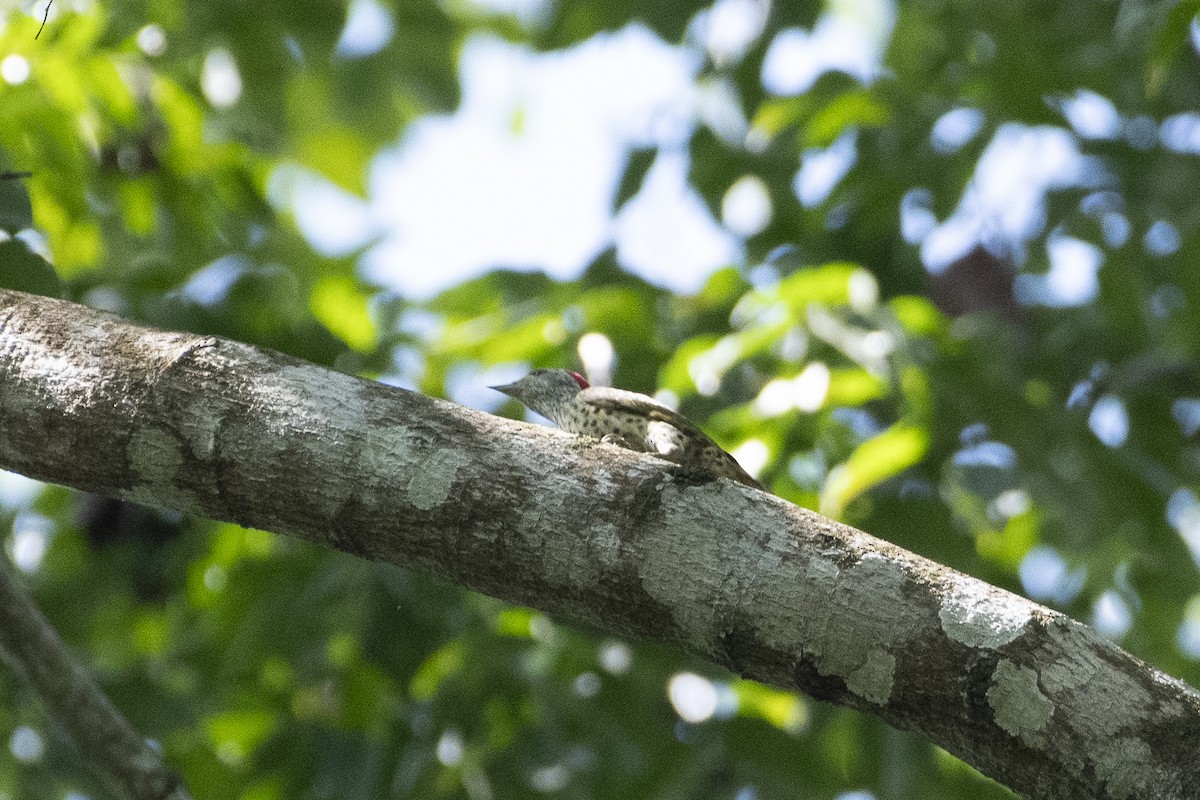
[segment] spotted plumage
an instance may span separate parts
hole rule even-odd
[[[514,398],[568,432],[590,436],[640,452],[649,452],[690,469],[729,478],[758,489],[764,489],[735,460],[685,417],[643,394],[607,387],[593,387],[578,373],[557,369],[537,369],[515,383],[492,387]]]

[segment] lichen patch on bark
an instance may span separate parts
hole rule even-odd
[[[1039,747],[1045,744],[1044,728],[1053,715],[1054,703],[1039,689],[1037,671],[1002,658],[998,663],[992,675],[992,684],[987,693],[988,704],[992,707],[996,724],[1013,736],[1031,746]]]
[[[1017,638],[1031,618],[1031,607],[1026,603],[1008,603],[998,590],[974,580],[959,580],[943,598],[939,616],[943,631],[952,639],[973,648],[984,647],[994,649],[1004,646]]]
[[[845,681],[848,688],[857,695],[877,705],[884,705],[889,701],[893,686],[896,660],[891,653],[879,648],[874,648],[867,653],[866,661],[857,669],[846,676]]]
[[[1149,797],[1147,790],[1153,778],[1153,773],[1149,766],[1152,756],[1151,748],[1145,741],[1131,737],[1118,737],[1098,743],[1091,752],[1093,765],[1097,775],[1105,782],[1105,787],[1111,797],[1121,800],[1134,797]]]
[[[414,507],[423,511],[429,511],[439,506],[446,501],[460,469],[470,462],[466,454],[456,450],[435,451],[425,462],[422,469],[415,472],[407,485],[409,500]]]

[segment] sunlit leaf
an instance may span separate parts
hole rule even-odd
[[[465,647],[461,642],[451,642],[433,653],[423,662],[412,678],[410,685],[410,691],[415,700],[426,700],[434,696],[447,678],[459,672],[464,666]]]
[[[880,377],[859,368],[838,368],[830,371],[830,380],[825,403],[830,406],[857,406],[885,396],[888,389],[887,383]]]
[[[488,363],[499,363],[515,361],[539,361],[555,347],[554,325],[557,319],[556,315],[543,314],[531,317],[500,332],[486,341],[476,352]]]
[[[678,347],[670,360],[665,364],[660,373],[660,381],[662,388],[670,389],[680,395],[692,394],[695,390],[690,373],[690,362],[700,354],[709,350],[717,343],[718,337],[710,335],[693,337]]]
[[[122,182],[119,188],[122,202],[122,210],[125,224],[129,231],[139,236],[146,236],[154,232],[157,222],[158,204],[153,189],[148,180],[128,180]]]
[[[277,777],[267,780],[259,781],[248,788],[240,795],[239,800],[280,800],[284,797],[283,780]]]
[[[140,653],[151,655],[162,653],[165,649],[169,641],[170,633],[169,621],[163,612],[150,610],[143,612],[138,618],[133,633],[135,649]]]
[[[344,668],[356,663],[361,656],[361,647],[356,637],[349,632],[341,631],[331,638],[326,647],[327,656],[331,664]]]
[[[800,270],[784,278],[779,284],[776,290],[778,297],[794,308],[802,309],[812,302],[829,305],[847,303],[850,299],[850,282],[853,275],[862,268],[852,263],[831,263],[824,265]]]
[[[495,627],[497,632],[503,635],[526,638],[531,635],[531,623],[535,613],[529,608],[514,607],[502,610],[495,618]]]
[[[276,714],[272,711],[247,709],[217,713],[206,717],[203,722],[204,731],[210,743],[219,753],[223,753],[232,760],[244,759],[256,750],[276,728],[278,721]]]
[[[932,336],[944,334],[946,327],[946,321],[944,316],[927,298],[913,295],[904,295],[890,299],[888,304],[897,320],[908,333],[918,336]]]
[[[929,435],[926,430],[899,423],[861,444],[844,463],[832,470],[822,494],[821,511],[835,517],[839,516],[850,501],[872,487],[899,474],[919,462],[926,452],[929,444]]]
[[[890,115],[889,109],[867,90],[842,94],[815,113],[805,129],[805,146],[818,148],[827,147],[848,129],[878,127],[886,124]]]
[[[327,328],[353,349],[367,353],[375,347],[378,336],[368,305],[368,296],[356,286],[355,282],[349,277],[328,277],[319,281],[313,288],[310,301],[313,314]]]
[[[777,728],[793,733],[803,729],[808,722],[808,710],[806,702],[794,692],[788,692],[749,681],[737,681],[733,687],[739,699],[739,713],[760,718]]]
[[[754,131],[768,141],[774,138],[789,128],[796,126],[811,109],[813,104],[811,100],[804,96],[771,99],[759,106],[751,121],[751,126]]]
[[[1031,548],[1038,542],[1041,516],[1034,508],[1024,513],[1011,517],[1000,531],[981,531],[976,538],[977,550],[982,557],[1015,571]]]

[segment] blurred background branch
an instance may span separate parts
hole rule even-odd
[[[49,713],[54,722],[61,727],[97,776],[120,797],[132,800],[186,800],[191,797],[163,762],[161,753],[140,736],[71,653],[20,585],[20,580],[6,557],[0,557],[0,645],[10,664],[17,669]]]

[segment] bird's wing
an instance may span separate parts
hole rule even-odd
[[[627,412],[645,416],[649,421],[665,422],[677,428],[688,435],[697,434],[702,437],[708,438],[696,425],[682,415],[644,394],[608,387],[591,387],[580,392],[578,399],[596,408],[612,412]]]
[[[656,452],[670,460],[679,461],[677,456],[681,448],[680,439],[661,429],[663,422],[676,429],[686,438],[705,443],[725,458],[738,481],[763,490],[762,485],[748,474],[732,456],[717,445],[697,426],[681,414],[661,404],[647,395],[609,387],[591,387],[580,392],[579,399],[597,408],[612,412],[631,412],[646,416],[650,420],[648,445],[651,452]]]
[[[666,459],[683,464],[687,457],[687,448],[689,437],[674,424],[660,420],[652,420],[648,423],[646,437],[649,451],[658,454]],[[692,436],[691,441],[697,441]],[[706,440],[698,440],[702,443]]]

